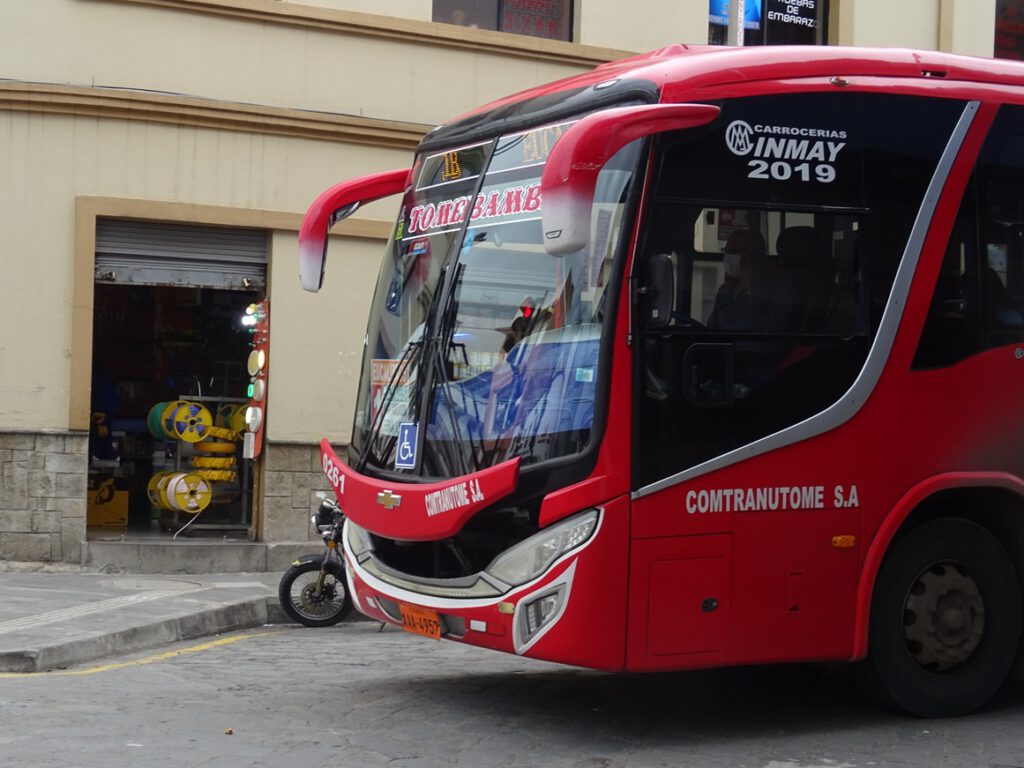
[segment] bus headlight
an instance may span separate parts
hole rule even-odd
[[[353,555],[358,559],[363,555],[373,550],[373,548],[369,533],[351,521],[351,519],[346,519],[345,524],[345,533],[349,547]]]
[[[594,532],[598,519],[598,510],[592,509],[569,518],[534,535],[511,548],[495,558],[485,570],[490,575],[511,586],[519,586],[541,575],[561,556],[585,543]]]

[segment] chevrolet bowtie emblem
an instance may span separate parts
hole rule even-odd
[[[401,495],[395,494],[390,490],[385,490],[378,493],[376,499],[376,503],[382,506],[389,511],[399,506],[402,499]]]

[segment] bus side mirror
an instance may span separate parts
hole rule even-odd
[[[410,169],[399,169],[365,176],[337,184],[320,195],[311,205],[304,216],[299,233],[299,268],[301,285],[307,291],[318,292],[323,283],[329,229],[339,221],[354,213],[360,206],[378,199],[403,192],[407,185],[410,175]]]
[[[541,211],[544,246],[547,253],[556,257],[581,250],[589,242],[591,229],[591,214],[598,173],[616,152],[631,141],[661,132],[690,128],[708,124],[716,119],[720,111],[717,106],[694,104],[653,104],[609,109],[588,115],[570,127],[553,146],[541,176]]]
[[[672,257],[666,253],[660,253],[651,257],[648,261],[645,274],[637,291],[639,302],[641,325],[646,329],[651,330],[663,328],[670,323],[674,302],[674,287],[675,277]]]

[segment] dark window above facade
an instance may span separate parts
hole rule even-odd
[[[994,41],[994,57],[1018,60],[1024,60],[1024,0],[997,0]]]
[[[572,0],[433,0],[432,21],[437,22],[558,40],[569,41],[572,37]]]

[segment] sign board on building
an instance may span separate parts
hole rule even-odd
[[[731,4],[731,0],[709,0],[709,23],[724,26],[728,26]],[[744,15],[744,28],[754,30],[760,29],[762,17],[761,0],[746,0],[743,11]]]
[[[826,4],[825,0],[765,0],[766,44],[821,44],[823,40],[824,8]]]

